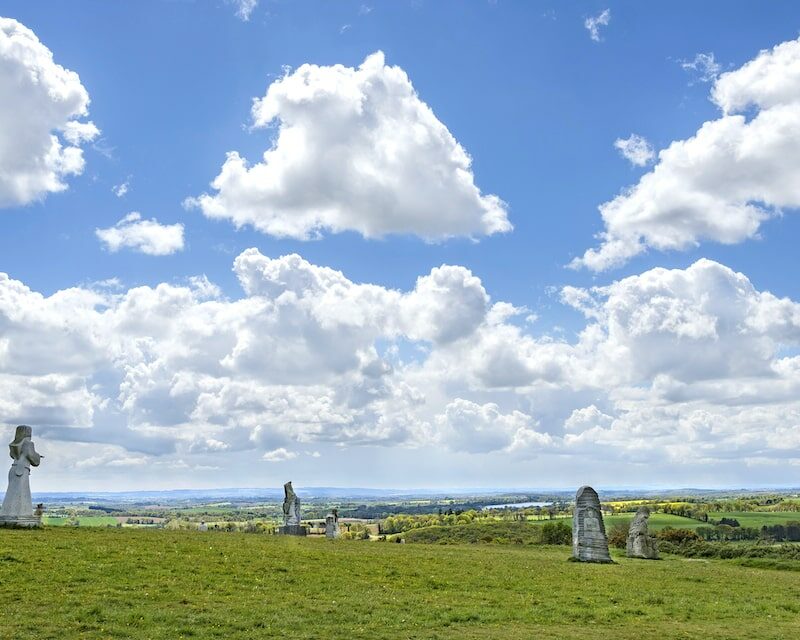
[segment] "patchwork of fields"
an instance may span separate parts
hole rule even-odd
[[[800,572],[748,568],[729,561],[693,561],[671,557],[661,561],[636,561],[617,556],[616,565],[586,565],[568,562],[569,547],[421,545],[300,539],[237,533],[60,527],[34,531],[0,530],[0,628],[15,639],[108,638],[269,638],[430,639],[631,638],[789,638],[797,635],[800,616]]]
[[[784,524],[793,521],[800,521],[800,512],[711,512],[708,517],[717,521],[724,517],[738,520],[742,527],[759,528],[766,525]],[[653,513],[650,517],[648,525],[651,530],[660,530],[666,527],[696,529],[694,528],[712,526],[708,523],[684,517],[661,513]],[[617,523],[629,524],[633,519],[634,513],[603,516],[607,530]]]

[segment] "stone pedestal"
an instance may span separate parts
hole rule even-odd
[[[42,526],[41,517],[33,516],[4,516],[0,515],[0,527],[23,528],[36,528]]]
[[[278,528],[278,534],[281,535],[304,536],[308,535],[305,527],[301,525],[284,525],[279,527]]]

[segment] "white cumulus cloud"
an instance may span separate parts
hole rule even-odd
[[[533,456],[553,470],[570,464],[597,471],[626,468],[626,463],[664,465],[670,478],[682,468],[689,475],[699,462],[717,471],[729,463],[758,465],[775,458],[800,464],[800,357],[793,355],[800,346],[800,303],[756,288],[745,275],[706,259],[683,269],[654,269],[591,289],[564,288],[561,299],[584,314],[585,322],[573,341],[530,332],[520,318],[529,311],[505,302],[492,302],[479,278],[461,266],[440,266],[403,291],[351,280],[341,272],[311,263],[295,254],[272,258],[250,248],[235,260],[234,271],[244,291],[231,299],[204,278],[132,288],[76,287],[45,296],[0,273],[0,426],[32,422],[50,450],[71,442],[49,459],[54,466],[69,464],[76,473],[93,460],[103,467],[149,464],[161,469],[233,468],[262,460],[302,466],[314,451],[329,453],[365,447],[392,447],[392,456],[403,450],[452,452],[451,464],[478,464],[492,456],[502,456],[503,466]]]
[[[113,253],[125,248],[140,252],[149,255],[159,256],[168,255],[181,251],[184,247],[184,226],[180,223],[169,225],[160,224],[156,219],[144,220],[139,212],[131,212],[112,227],[95,230],[96,235],[109,252]]]
[[[457,398],[446,406],[443,414],[436,418],[441,430],[440,437],[454,451],[487,452],[504,449],[512,450],[517,446],[530,446],[534,443],[539,446],[546,447],[552,444],[552,438],[546,434],[537,433],[535,429],[536,421],[529,416],[519,411],[503,414],[495,403],[481,404]]]
[[[93,123],[79,120],[88,115],[89,96],[77,73],[56,64],[51,51],[39,41],[35,33],[14,19],[0,17],[0,127],[0,207],[24,205],[44,197],[49,193],[67,189],[66,177],[83,173],[85,163],[80,145],[97,137],[100,132]]]
[[[476,237],[512,230],[505,203],[494,195],[484,195],[475,184],[469,155],[417,94],[405,72],[399,67],[387,65],[381,52],[370,55],[358,68],[305,64],[271,84],[263,98],[254,100],[252,115],[254,129],[276,126],[276,138],[259,163],[250,164],[236,151],[230,152],[218,176],[212,181],[213,193],[187,199],[186,206],[197,206],[209,218],[230,220],[238,227],[248,225],[273,236],[309,239],[327,231],[336,233],[351,230],[370,238],[394,234],[413,234],[432,240],[456,236]]]
[[[262,459],[268,462],[281,462],[290,460],[296,458],[298,454],[295,452],[289,451],[285,448],[282,447],[263,453]]]
[[[628,138],[624,139],[620,138],[614,141],[614,146],[620,153],[625,158],[634,166],[643,167],[650,163],[655,158],[655,153],[651,144],[643,137],[636,134],[631,134]]]
[[[600,235],[601,245],[573,261],[572,266],[600,271],[620,265],[649,248],[660,250],[685,250],[707,240],[728,244],[738,243],[757,235],[763,222],[784,209],[800,207],[800,40],[793,40],[765,51],[739,69],[722,74],[713,86],[711,96],[722,112],[719,118],[704,123],[693,137],[676,141],[660,152],[654,169],[642,177],[639,182],[599,208],[606,229]],[[743,113],[753,108],[754,116]]]

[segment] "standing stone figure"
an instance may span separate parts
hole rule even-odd
[[[293,489],[291,480],[284,485],[285,498],[283,503],[284,525],[278,529],[280,533],[286,535],[306,535],[306,529],[301,524],[301,509],[300,501]]]
[[[578,490],[573,518],[573,556],[576,560],[584,562],[611,563],[606,535],[598,495],[594,489],[588,486],[583,486]]]
[[[332,539],[338,538],[340,534],[338,519],[338,513],[337,509],[332,509],[330,513],[326,517],[325,526],[326,524],[326,537]]]
[[[642,505],[638,510],[634,519],[630,526],[626,546],[626,555],[633,558],[654,559],[659,559],[659,557],[656,539],[648,535],[648,521],[650,514],[648,507]]]
[[[9,526],[34,527],[41,526],[41,516],[34,515],[29,479],[31,466],[38,466],[43,457],[35,451],[34,444],[31,439],[32,431],[31,426],[17,426],[14,439],[9,446],[11,457],[14,461],[11,466],[8,477],[8,486],[0,513],[0,525]]]

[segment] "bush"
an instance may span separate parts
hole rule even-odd
[[[675,529],[676,528],[667,527],[656,534],[657,538],[662,541],[679,544],[700,540],[700,538],[693,530],[681,528]]]
[[[617,548],[625,548],[627,543],[627,539],[629,531],[629,524],[618,522],[611,529],[608,534],[608,542],[610,546]]]
[[[463,525],[425,527],[411,530],[404,533],[405,539],[409,542],[436,544],[509,544],[522,545],[571,544],[571,528],[563,522],[555,521],[539,525],[527,522],[486,520]]]
[[[570,526],[563,522],[559,521],[548,522],[540,526],[541,532],[541,544],[554,545],[570,545],[572,541],[572,531]]]
[[[790,561],[800,561],[800,546],[791,544],[777,545],[759,543],[751,544],[719,542],[713,543],[697,540],[680,543],[665,541],[660,543],[659,548],[662,553],[669,553],[692,558],[705,558],[728,559],[746,558],[750,559],[757,558]]]

